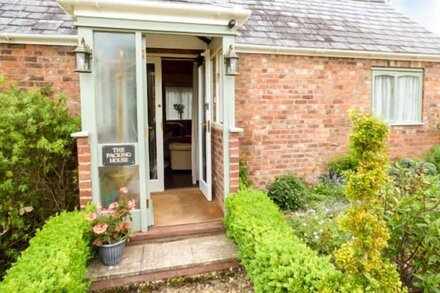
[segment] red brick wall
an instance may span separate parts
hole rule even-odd
[[[240,133],[230,133],[229,138],[229,161],[230,167],[229,165],[230,175],[230,190],[228,190],[232,193],[237,191],[238,190],[239,182],[239,154],[240,156],[239,149],[239,137]]]
[[[79,186],[80,204],[81,208],[85,207],[88,203],[92,201],[92,187],[91,172],[90,149],[90,143],[88,137],[82,137],[77,139],[78,159],[78,176]]]
[[[75,64],[75,59],[73,53],[74,47],[14,44],[0,44],[0,73],[9,81],[15,82],[22,88],[31,89],[40,88],[50,84],[55,94],[62,93],[66,95],[68,104],[72,114],[76,115],[80,115],[79,86],[79,77],[78,73],[74,72]]]
[[[213,194],[219,201],[221,207],[224,208],[223,200],[224,202],[224,176],[223,172],[224,168],[223,161],[223,130],[217,128],[211,127],[211,139],[212,146],[211,144],[212,153],[211,151],[212,171],[212,176]]]
[[[423,112],[424,126],[406,126],[392,127],[390,137],[390,152],[392,157],[403,156],[420,156],[433,145],[439,143],[440,134],[436,127],[440,110],[440,64],[419,62],[398,62],[378,60],[292,56],[245,54],[240,56],[240,74],[236,80],[236,111],[237,127],[243,128],[244,132],[240,139],[240,156],[245,159],[255,187],[264,187],[273,177],[289,170],[293,171],[311,181],[326,169],[328,160],[334,156],[347,151],[348,134],[350,130],[350,120],[346,112],[352,107],[371,110],[371,66],[424,68],[424,87]]]

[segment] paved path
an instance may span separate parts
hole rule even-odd
[[[102,265],[99,260],[95,259],[89,267],[88,277],[94,281],[128,277],[152,273],[206,265],[236,260],[237,255],[236,246],[223,234],[209,236],[197,237],[173,241],[157,243],[148,243],[130,246],[125,247],[124,258],[118,266],[109,267]]]

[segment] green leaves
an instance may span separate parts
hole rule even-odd
[[[346,193],[351,205],[347,210],[345,215],[340,218],[340,225],[341,229],[350,233],[354,237],[345,243],[334,253],[335,261],[338,267],[346,273],[351,280],[347,285],[347,289],[355,291],[360,288],[366,292],[399,292],[403,291],[399,277],[393,265],[386,259],[382,257],[382,252],[386,248],[389,237],[389,232],[382,217],[383,194],[388,178],[386,173],[387,169],[386,143],[388,128],[382,121],[367,114],[351,110],[350,114],[353,121],[353,130],[350,136],[350,152],[359,160],[355,171],[345,173],[347,178]]]
[[[389,243],[388,255],[397,265],[403,281],[407,286],[420,288],[427,292],[436,292],[440,284],[440,210],[440,201],[439,176],[432,176],[431,170],[424,168],[425,162],[409,159],[402,159],[397,162],[391,170],[392,178],[391,184],[396,187],[388,191],[385,204],[385,217],[391,236]]]
[[[246,189],[228,197],[226,203],[227,211],[225,221],[228,236],[232,238],[238,245],[240,262],[245,267],[249,277],[253,283],[256,292],[317,292],[321,287],[325,287],[324,280],[342,275],[330,263],[328,258],[319,256],[296,237],[276,205],[263,192],[250,189]]]
[[[64,212],[57,216],[51,218],[44,226],[42,230],[37,231],[36,236],[30,240],[30,245],[21,255],[13,266],[8,270],[3,282],[0,285],[0,292],[87,292],[90,283],[85,278],[87,271],[87,261],[91,258],[90,233],[91,223],[85,219],[85,212],[75,212],[68,213]],[[30,210],[26,206],[25,209]]]
[[[0,277],[8,265],[20,251],[26,248],[28,235],[33,235],[36,229],[42,226],[46,218],[55,213],[65,209],[72,209],[76,206],[77,200],[75,141],[69,135],[79,129],[79,119],[70,117],[67,107],[63,99],[54,100],[40,92],[30,92],[21,90],[15,87],[1,87],[0,93],[0,222],[3,227],[7,225],[7,229],[3,229],[3,235],[0,239]]]
[[[288,173],[283,175],[276,177],[274,181],[269,184],[268,189],[268,197],[274,201],[280,208],[287,210],[293,210],[302,207],[306,201],[308,196],[308,192],[307,188],[300,178],[290,173]]]

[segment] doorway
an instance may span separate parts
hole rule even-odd
[[[202,51],[192,57],[166,56],[156,55],[147,57],[148,116],[150,183],[151,199],[154,207],[154,220],[155,226],[167,226],[197,223],[222,219],[223,212],[216,198],[212,198],[210,105],[211,101],[210,86],[205,84],[210,80],[205,59],[209,60],[209,51]]]

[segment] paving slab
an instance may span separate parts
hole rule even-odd
[[[145,243],[126,247],[123,259],[117,266],[104,266],[97,257],[90,265],[88,269],[88,278],[94,281],[107,280],[117,278],[129,277],[152,273],[162,272],[180,269],[203,266],[218,263],[229,262],[237,259],[237,251],[235,246],[232,241],[223,234],[199,237],[195,237],[179,240],[165,242]]]

